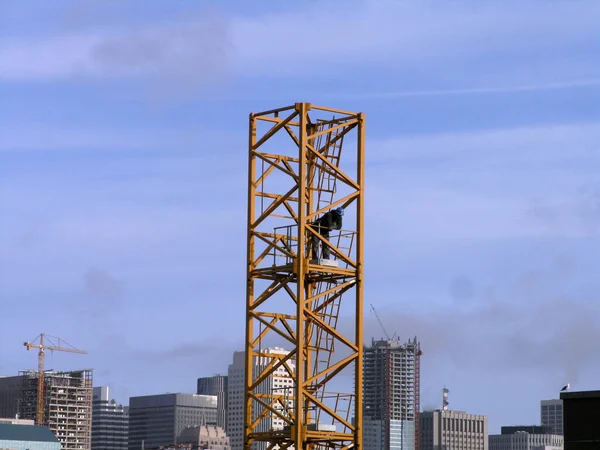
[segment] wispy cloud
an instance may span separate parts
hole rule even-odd
[[[391,162],[414,163],[452,163],[468,167],[485,165],[491,169],[497,169],[508,164],[514,168],[515,164],[527,165],[554,164],[569,162],[590,163],[600,163],[600,122],[581,123],[542,124],[498,129],[479,129],[445,133],[435,133],[408,135],[371,142],[370,147],[376,150],[370,153],[371,163]]]
[[[500,5],[465,2],[448,4],[383,1],[324,2],[319,4],[320,14],[314,15],[313,6],[294,6],[287,11],[251,16],[235,16],[202,12],[169,23],[151,22],[131,28],[126,25],[95,27],[94,31],[48,36],[36,40],[8,39],[0,46],[0,80],[47,80],[76,77],[153,76],[175,83],[196,85],[221,80],[231,68],[238,76],[261,75],[314,77],[319,75],[318,67],[324,64],[331,70],[360,66],[365,64],[407,67],[415,62],[447,57],[460,58],[495,53],[525,54],[558,45],[587,43],[596,36],[598,2],[590,1],[549,3],[531,0],[522,2],[504,2]],[[303,36],[298,42],[291,36]]]
[[[600,86],[600,78],[589,78],[591,79],[570,80],[548,83],[508,86],[467,88],[461,89],[421,90],[407,91],[383,92],[369,92],[357,94],[332,94],[332,97],[341,98],[370,99],[387,99],[409,97],[459,96],[464,95],[499,94],[560,90],[578,88],[595,87]]]
[[[225,133],[217,129],[211,130],[196,126],[147,127],[127,128],[118,125],[106,126],[87,126],[75,127],[69,124],[31,123],[12,123],[4,122],[0,127],[0,151],[48,151],[52,150],[71,151],[110,151],[114,150],[127,151],[145,151],[168,150],[171,154],[189,150],[197,150],[211,144],[218,142],[227,146],[235,142],[244,142],[243,133]],[[201,156],[206,156],[207,151]]]

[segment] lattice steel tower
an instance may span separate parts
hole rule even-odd
[[[362,447],[363,275],[363,245],[365,122],[364,114],[336,110],[298,102],[291,106],[250,115],[249,159],[247,297],[244,448],[346,449]],[[337,207],[344,208],[342,228],[329,234],[316,227],[315,220]],[[312,251],[329,246],[332,259],[322,259]],[[289,383],[279,382],[275,390],[269,380],[276,376],[281,381],[282,368],[289,378]],[[290,353],[266,351],[271,344],[286,347]]]

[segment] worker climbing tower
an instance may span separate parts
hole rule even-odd
[[[281,449],[360,449],[362,445],[363,268],[363,245],[365,122],[364,114],[336,110],[304,103],[250,115],[248,216],[246,350],[244,429],[244,448]],[[342,228],[327,234],[315,226],[315,221],[326,213],[341,206],[344,211]],[[330,260],[313,253],[313,247],[330,246]],[[284,347],[290,351],[270,351],[271,346]],[[268,382],[278,376],[279,383]]]

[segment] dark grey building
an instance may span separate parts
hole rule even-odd
[[[180,433],[187,427],[198,426],[204,423],[208,425],[217,425],[217,397],[193,394],[175,393],[166,394],[131,397],[129,407],[129,426],[128,449],[135,450],[175,444]]]
[[[226,429],[227,407],[228,398],[227,394],[228,388],[228,379],[227,375],[214,375],[216,376],[198,378],[197,383],[197,395],[209,395],[217,397],[217,426]]]
[[[91,450],[127,450],[128,431],[129,423],[129,407],[115,403],[115,400],[110,398],[110,391],[108,386],[93,387],[92,419]]]
[[[0,417],[5,418],[14,418],[19,412],[19,403],[23,382],[23,376],[6,376],[4,377],[0,377]]]
[[[564,425],[564,450],[596,450],[600,448],[600,391],[581,391],[579,392],[561,392],[560,397],[563,403]]]

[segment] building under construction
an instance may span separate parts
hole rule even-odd
[[[420,359],[422,352],[416,338],[403,343],[395,339],[373,340],[371,347],[365,348],[364,357],[364,450],[419,450],[420,430]]]
[[[91,428],[93,392],[92,387],[92,370],[79,370],[79,371],[59,372],[45,371],[43,393],[44,423],[55,435],[61,443],[61,450],[91,450]],[[22,378],[22,385],[19,404],[20,416],[24,419],[36,419],[38,400],[38,371],[24,371],[19,374]]]

